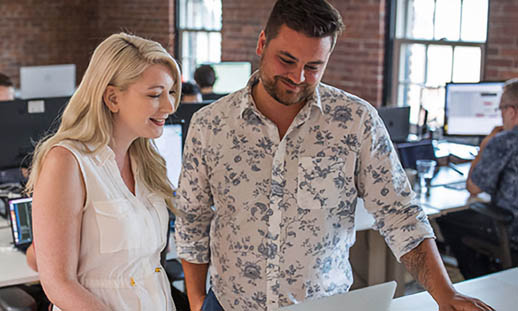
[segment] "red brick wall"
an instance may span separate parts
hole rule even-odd
[[[91,54],[96,45],[109,34],[123,30],[159,41],[172,53],[174,45],[174,0],[114,0],[110,1],[94,0],[90,1],[72,0],[19,0],[0,2],[0,71],[12,77],[19,88],[19,66],[76,63],[78,82],[86,68]],[[381,105],[384,41],[385,0],[330,0],[341,11],[347,30],[339,41],[331,58],[323,81],[362,97],[375,105]],[[255,54],[256,41],[275,0],[223,0],[223,27],[222,60],[251,60],[257,69],[258,58]],[[491,0],[486,61],[484,80],[501,80],[518,76],[518,2],[514,0]]]
[[[490,0],[490,10],[488,36],[486,55],[484,80],[504,80],[518,76],[518,1],[514,0]]]
[[[382,100],[383,63],[385,0],[331,0],[330,2],[341,12],[344,23],[347,27],[345,32],[338,42],[329,62],[323,81],[359,96],[376,105],[380,105]],[[257,69],[259,60],[255,53],[256,44],[259,33],[265,24],[274,0],[253,1],[231,0],[222,0],[223,8],[223,22],[222,61],[235,61],[244,60],[253,61],[253,67]]]
[[[84,5],[85,1],[75,0],[58,0],[50,1],[28,0],[18,0],[16,1],[2,1],[0,5],[0,70],[11,77],[19,88],[19,67],[24,66],[45,65],[75,63],[79,78],[86,68],[89,56],[95,44],[91,39],[96,30],[95,22],[99,15],[94,5]]]
[[[109,1],[53,0],[46,1],[34,0],[0,1],[0,71],[11,77],[19,88],[19,67],[24,66],[45,65],[71,63],[76,64],[77,75],[76,80],[78,84],[87,66],[92,52],[99,43],[110,34],[122,31],[126,31],[158,41],[172,53],[174,49],[174,8],[175,0],[113,0]]]
[[[175,0],[116,0],[104,1],[100,0],[98,6],[99,18],[97,22],[98,32],[101,38],[105,38],[111,34],[123,31],[135,34],[136,35],[159,42],[171,53],[174,51],[174,29],[175,31],[174,8]]]

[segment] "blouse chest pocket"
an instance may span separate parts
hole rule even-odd
[[[334,157],[300,157],[298,165],[297,198],[298,204],[301,208],[308,209],[319,209],[336,207],[340,203],[345,188],[346,180],[344,172],[345,160]]]
[[[98,228],[100,243],[100,253],[111,253],[124,250],[140,248],[142,243],[142,232],[138,221],[138,217],[135,212],[129,201],[122,199],[116,200],[93,202]]]

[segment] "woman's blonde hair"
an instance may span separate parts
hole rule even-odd
[[[78,88],[71,98],[62,115],[60,126],[55,134],[44,139],[38,143],[35,150],[30,174],[26,189],[27,193],[32,194],[44,160],[50,149],[61,141],[70,140],[82,142],[86,153],[94,153],[110,143],[112,132],[112,114],[103,101],[103,94],[109,85],[125,90],[139,79],[142,73],[152,64],[162,64],[170,68],[175,83],[174,106],[175,111],[180,101],[181,85],[181,75],[177,64],[170,54],[158,43],[125,33],[120,33],[112,35],[103,41],[95,50],[88,67]],[[151,139],[139,137],[129,147],[129,153],[134,162],[145,186],[157,192],[166,199],[168,206],[172,209],[171,198],[173,194],[173,188],[167,177],[165,160],[158,154],[156,147]]]

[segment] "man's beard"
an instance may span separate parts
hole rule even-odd
[[[306,83],[298,84],[293,83],[290,79],[278,75],[274,76],[273,80],[267,78],[263,71],[263,67],[261,63],[259,72],[261,81],[265,89],[270,96],[283,105],[288,106],[305,102],[308,98],[312,96],[316,88],[311,86]],[[286,83],[294,86],[298,86],[300,90],[297,94],[290,90],[284,90],[280,87],[279,83]]]

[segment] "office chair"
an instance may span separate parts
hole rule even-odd
[[[20,288],[15,286],[0,288],[0,311],[37,311],[37,305],[33,297],[32,297],[26,292]]]
[[[462,242],[471,249],[484,255],[498,263],[502,269],[508,269],[514,265],[518,265],[518,260],[513,261],[513,257],[508,229],[510,224],[514,221],[514,215],[509,211],[497,208],[489,203],[475,202],[469,205],[470,210],[487,217],[493,220],[497,231],[498,240],[498,244],[492,243],[478,238],[470,237],[463,237]]]

